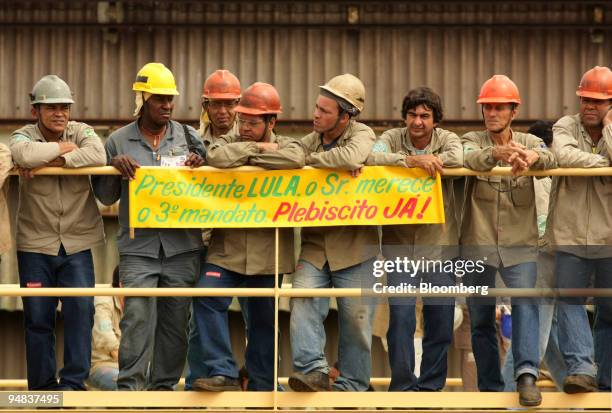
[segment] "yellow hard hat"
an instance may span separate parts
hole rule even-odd
[[[171,71],[161,63],[146,63],[139,71],[133,84],[133,91],[140,91],[160,95],[179,95],[176,85],[174,77]]]
[[[326,91],[337,97],[341,98],[350,104],[358,110],[358,112],[363,112],[365,101],[365,88],[360,79],[351,74],[346,73],[335,77],[331,79],[324,85],[320,86],[321,89]]]

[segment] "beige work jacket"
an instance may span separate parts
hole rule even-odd
[[[121,306],[119,297],[94,297],[95,313],[92,335],[91,371],[102,366],[118,366],[118,361],[113,359],[111,355],[111,351],[118,350],[121,337],[120,322],[123,312]]]
[[[486,265],[508,267],[522,263],[536,261],[538,240],[537,216],[533,178],[528,176],[510,177],[490,176],[466,177],[465,200],[461,230],[462,257],[475,260],[484,259]],[[496,166],[510,166],[492,159],[492,151],[494,144],[486,131],[468,133],[462,137],[465,167],[478,171],[487,171]],[[555,159],[542,140],[533,135],[512,131],[512,140],[537,152],[540,157],[530,169],[548,169],[557,167]]]
[[[301,258],[321,270],[327,261],[331,270],[336,271],[356,265],[376,256],[379,251],[379,240],[376,226],[338,226],[336,227],[313,227],[303,228],[301,234]],[[306,154],[306,164],[318,168],[324,168],[344,170],[353,170],[363,167],[375,141],[375,135],[370,127],[351,119],[346,129],[336,141],[336,146],[326,151],[323,146],[321,134],[313,132],[303,137],[301,142]]]
[[[216,228],[212,232],[208,253],[207,262],[244,275],[264,275],[275,274],[275,228],[234,229]],[[272,134],[270,142],[279,144],[279,150],[272,152],[261,152],[253,141],[241,141],[238,134],[221,136],[210,148],[207,157],[209,165],[220,168],[231,168],[249,164],[270,169],[298,169],[304,166],[304,153],[298,140]],[[294,238],[293,228],[279,228],[279,274],[294,272],[295,267]]]
[[[8,173],[13,167],[10,149],[1,143],[0,145],[0,255],[10,249],[12,236],[8,206],[9,177]]]
[[[382,253],[387,258],[399,256],[417,259],[424,257],[428,259],[450,259],[458,256],[458,231],[454,208],[455,204],[453,185],[453,178],[442,178],[443,197],[445,216],[445,224],[386,225],[382,227]],[[407,128],[396,128],[384,132],[375,144],[373,151],[368,157],[367,165],[406,166],[406,155],[417,155],[417,150],[412,143]],[[455,133],[435,127],[430,142],[424,149],[425,153],[435,155],[441,159],[445,168],[457,168],[463,166],[463,150],[460,138]]]
[[[17,235],[17,250],[22,251],[56,255],[62,243],[68,255],[88,249],[104,242],[103,222],[92,192],[89,176],[64,176],[48,175],[35,177],[29,180],[20,179],[19,190],[20,196],[18,212]],[[27,168],[42,167],[59,156],[60,152],[58,143],[46,141],[37,125],[28,125],[12,133],[10,147],[15,165]],[[83,123],[69,121],[61,140],[75,143],[79,149],[62,155],[65,160],[65,168],[74,168],[106,165],[106,153],[99,138],[91,127]]]
[[[586,258],[599,258],[612,257],[612,177],[608,176],[581,177],[575,176],[560,176],[553,179],[546,233],[545,237],[551,247]],[[605,126],[602,136],[596,145],[581,123],[579,115],[562,117],[553,127],[553,142],[552,149],[561,168],[593,168],[610,166],[612,157],[612,125]]]
[[[199,135],[202,139],[206,151],[219,139],[214,137],[212,131],[212,125],[209,121],[198,130]],[[212,229],[204,228],[202,231],[202,238],[203,244],[207,247],[209,246]],[[228,134],[229,135],[239,135],[239,129],[238,124],[235,117],[235,120]]]

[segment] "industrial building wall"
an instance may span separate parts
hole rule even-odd
[[[460,122],[477,120],[481,117],[475,101],[481,83],[495,73],[508,74],[518,85],[524,101],[520,115],[521,119],[555,118],[578,109],[575,89],[583,72],[593,66],[610,64],[612,49],[607,15],[612,16],[612,6],[605,2],[548,2],[526,1],[500,2],[431,2],[330,1],[290,2],[192,1],[60,2],[2,2],[0,8],[0,121],[6,123],[30,118],[27,95],[35,81],[46,73],[55,73],[66,79],[75,92],[77,102],[72,116],[99,123],[129,120],[134,105],[131,85],[139,68],[148,61],[161,61],[173,70],[181,93],[176,102],[175,117],[184,120],[198,119],[201,85],[208,74],[220,67],[236,72],[245,87],[256,80],[272,83],[280,90],[284,111],[280,119],[292,121],[309,120],[319,86],[332,76],[350,71],[363,79],[367,90],[366,107],[361,119],[380,121],[398,119],[402,96],[412,87],[428,84],[442,95],[447,119]]]

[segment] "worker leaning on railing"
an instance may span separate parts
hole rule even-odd
[[[547,228],[545,238],[556,252],[555,278],[557,288],[587,288],[593,275],[595,288],[612,288],[612,177],[607,176],[591,177],[560,176],[553,179]],[[607,67],[596,66],[585,73],[576,92],[580,99],[579,114],[562,117],[553,127],[554,138],[552,148],[560,167],[572,167],[593,168],[610,166],[612,155],[612,71]],[[601,390],[610,392],[611,384],[612,356],[612,298],[596,298],[596,316],[594,328],[594,343],[584,304],[584,297],[560,299],[558,308],[559,334],[559,344],[568,368],[568,376],[565,381],[564,390],[571,393]]]
[[[19,205],[17,216],[17,255],[21,288],[48,287],[95,287],[95,279],[91,248],[104,242],[103,223],[92,192],[88,176],[34,176],[29,169],[44,166],[60,166],[71,168],[105,165],[106,159],[102,143],[92,128],[85,124],[69,120],[73,98],[69,86],[56,75],[46,75],[37,82],[30,96],[31,112],[37,122],[17,130],[11,135],[10,146],[14,163],[20,168]],[[58,297],[23,297],[28,385],[29,390],[82,390],[90,369],[91,337],[94,310],[93,297],[61,297],[65,336],[64,345],[64,366],[59,373],[59,383],[56,374],[55,343],[55,319]]]
[[[119,268],[121,284],[126,287],[193,287],[199,272],[202,238],[200,229],[140,229],[135,231],[135,237],[130,240],[128,213],[129,209],[128,180],[134,179],[135,169],[141,166],[184,165],[195,167],[203,165],[204,147],[196,131],[192,128],[171,120],[174,96],[178,94],[173,74],[160,63],[147,63],[138,73],[133,86],[136,97],[136,120],[111,134],[106,143],[107,162],[119,170],[123,176],[99,176],[92,180],[97,197],[107,206],[120,199],[118,246],[120,257]],[[122,334],[119,353],[119,374],[117,384],[119,390],[171,390],[178,381],[183,370],[187,349],[187,327],[191,299],[184,297],[127,297],[121,325]],[[150,380],[147,384],[146,371],[151,361]]]

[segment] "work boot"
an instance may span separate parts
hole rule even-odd
[[[318,371],[314,371],[307,374],[296,372],[289,377],[289,385],[292,390],[298,392],[306,392],[327,391],[331,391],[328,374]]]
[[[542,401],[542,397],[539,389],[536,385],[536,377],[529,373],[522,373],[517,380],[517,390],[519,394],[519,403],[523,406],[539,406]]]
[[[238,379],[231,378],[223,376],[213,376],[211,377],[203,378],[199,378],[194,381],[192,385],[192,389],[198,391],[209,391],[213,392],[232,391],[240,391],[241,389]]]
[[[571,394],[580,393],[595,392],[598,390],[595,378],[591,376],[582,374],[578,374],[574,375],[569,375],[565,378],[563,388],[564,392]]]

